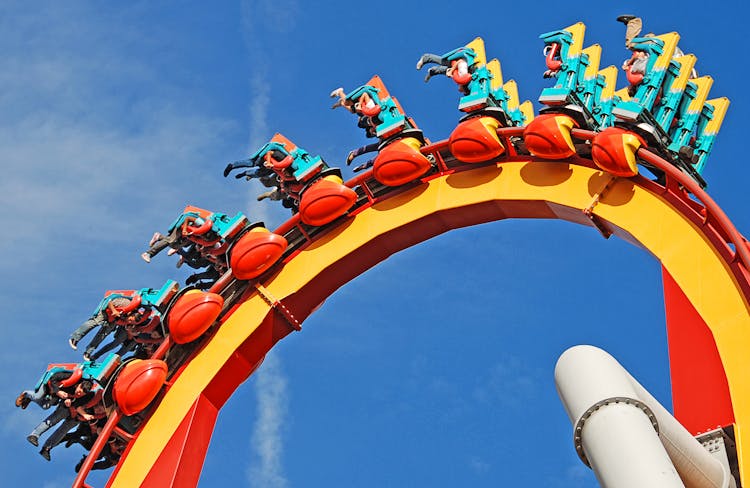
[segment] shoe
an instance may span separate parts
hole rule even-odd
[[[28,406],[30,400],[23,391],[17,398],[15,401],[15,406],[24,409]]]
[[[46,447],[45,447],[41,449],[40,454],[45,460],[50,461],[51,459],[50,452],[50,448]]]
[[[257,201],[261,201],[267,198],[271,199],[272,200],[277,200],[281,199],[281,195],[277,188],[274,190],[268,191],[261,194],[257,196]]]
[[[69,340],[69,344],[70,346],[73,350],[77,350],[77,345],[78,341],[71,337]]]
[[[86,362],[90,362],[91,360],[90,353],[84,353],[83,356],[83,360]]]
[[[149,242],[149,246],[153,246],[156,242],[157,241],[163,237],[161,233],[157,232],[155,232]]]
[[[626,25],[632,20],[636,18],[636,16],[632,15],[619,15],[616,20]]]
[[[151,261],[151,256],[146,252],[145,252],[141,254],[141,258],[147,263],[150,263]]]
[[[37,436],[33,434],[29,434],[31,435],[27,436],[27,441],[31,443],[32,445],[37,446],[38,446],[38,436]]]

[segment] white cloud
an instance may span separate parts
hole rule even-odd
[[[273,44],[263,40],[269,33],[276,34],[288,33],[294,28],[299,14],[299,6],[295,0],[244,0],[241,5],[242,33],[247,50],[250,54],[253,70],[248,79],[248,88],[250,92],[249,114],[248,155],[253,153],[269,140],[276,131],[269,125],[270,109],[274,101],[271,88],[272,83],[268,67],[273,65]],[[248,185],[248,208],[252,208],[253,220],[262,220],[268,224],[272,222],[282,222],[289,218],[289,212],[278,203],[265,201],[260,204],[255,200],[258,195],[268,190],[256,180],[251,180]]]
[[[548,485],[552,487],[569,488],[593,488],[599,486],[590,468],[586,467],[582,462],[577,462],[568,466],[560,476],[548,479]]]
[[[247,474],[250,487],[277,488],[283,488],[287,486],[288,482],[284,475],[282,463],[283,453],[283,429],[286,415],[288,410],[289,398],[287,387],[287,379],[282,370],[280,360],[277,354],[272,351],[266,356],[263,364],[256,373],[255,389],[257,397],[257,408],[258,416],[255,422],[251,441],[254,457]]]
[[[249,108],[250,116],[250,127],[249,140],[250,152],[253,152],[262,146],[271,136],[267,120],[268,111],[271,98],[270,84],[266,78],[264,69],[260,69],[253,74],[250,81],[250,89],[252,93],[251,104]]]
[[[473,457],[469,459],[469,468],[476,474],[480,475],[486,473],[490,470],[491,466],[489,463],[478,457]]]
[[[54,253],[65,243],[120,243],[159,223],[142,219],[147,210],[175,207],[175,202],[184,202],[189,186],[206,177],[179,170],[202,163],[226,135],[234,123],[204,114],[184,102],[185,93],[159,79],[154,66],[136,58],[120,42],[144,43],[139,36],[103,19],[90,19],[92,12],[58,13],[53,5],[29,15],[14,15],[14,25],[2,34],[3,44],[13,48],[0,52],[0,64],[9,67],[0,73],[0,158],[4,172],[0,184],[0,204],[13,222],[13,232],[7,232],[0,244],[0,252],[17,258],[0,266],[14,268]],[[221,163],[217,163],[215,171],[221,171]]]
[[[527,401],[532,400],[539,396],[543,386],[543,371],[539,368],[529,364],[521,358],[513,356],[507,356],[493,366],[486,377],[480,379],[480,383],[475,386],[472,397],[481,404],[491,403],[510,408],[516,408],[523,407]]]
[[[264,28],[273,33],[282,34],[290,32],[296,27],[297,19],[299,17],[300,7],[296,0],[245,0],[242,5],[243,11],[243,19],[246,24],[252,23],[257,27],[263,26]]]

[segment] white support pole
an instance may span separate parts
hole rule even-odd
[[[638,486],[644,488],[729,488],[731,478],[722,465],[715,459],[607,352],[592,346],[576,346],[567,350],[559,359],[555,371],[555,378],[558,392],[574,428],[574,439],[580,458],[593,469],[603,488],[622,488]]]

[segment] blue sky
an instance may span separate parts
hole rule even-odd
[[[335,166],[366,139],[349,113],[329,110],[328,92],[337,87],[355,88],[377,73],[431,140],[446,139],[459,117],[455,87],[442,78],[425,85],[413,65],[423,52],[443,53],[482,35],[490,57],[499,57],[505,78],[518,80],[521,98],[535,100],[546,85],[539,34],[581,21],[587,24],[586,42],[604,46],[602,66],[622,63],[624,27],[613,19],[622,12],[643,15],[647,32],[679,31],[682,50],[698,55],[697,71],[715,77],[711,97],[727,96],[733,101],[704,175],[710,192],[742,232],[750,227],[745,196],[745,140],[742,116],[749,108],[744,89],[748,75],[738,0],[712,3],[710,10],[698,2],[518,2],[458,8],[456,2],[434,1],[428,9],[411,2],[383,2],[367,7],[340,1],[319,5],[293,0],[262,0],[239,2],[131,2],[125,7],[89,2],[3,2],[0,8],[0,203],[6,212],[0,302],[4,315],[0,361],[0,449],[4,483],[51,488],[69,485],[80,450],[58,448],[48,464],[24,438],[44,414],[33,406],[22,412],[11,404],[19,391],[34,384],[48,362],[68,362],[79,357],[66,346],[67,335],[92,311],[105,289],[159,286],[165,279],[186,277],[165,255],[147,265],[138,258],[154,230],[164,230],[187,203],[227,213],[242,211],[274,228],[288,217],[278,203],[254,202],[259,187],[221,177],[225,163],[248,155],[277,130]],[[660,267],[650,254],[617,240],[604,240],[595,230],[561,222],[510,220],[452,232],[397,254],[342,288],[296,332],[279,344],[260,372],[237,391],[221,413],[200,486],[292,487],[297,486],[515,486],[594,487],[597,481],[575,456],[569,423],[555,392],[552,376],[555,360],[569,346],[587,342],[607,349],[665,404],[670,404]],[[97,474],[90,480],[102,487],[104,478]]]

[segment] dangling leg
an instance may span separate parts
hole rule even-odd
[[[642,19],[638,17],[631,15],[622,15],[617,18],[617,21],[624,23],[626,26],[625,42],[626,48],[630,49],[632,40],[639,35],[642,29]]]
[[[68,416],[65,420],[50,436],[44,444],[40,452],[40,453],[48,462],[51,459],[50,454],[51,449],[59,444],[67,433],[75,427],[79,422],[78,420]]]
[[[445,62],[441,56],[429,53],[424,53],[419,59],[416,65],[416,69],[419,70],[426,64],[431,64],[429,63],[441,65]]]
[[[90,353],[88,348],[87,353],[89,360],[94,361],[100,357],[105,353],[123,344],[128,338],[128,333],[121,327],[116,329],[114,336],[111,342],[108,343],[100,348],[93,354],[93,349]]]
[[[38,446],[38,441],[39,437],[52,427],[67,417],[69,417],[69,408],[63,405],[59,405],[48,417],[35,427],[33,431],[26,437],[28,441],[35,446]]]
[[[104,339],[109,336],[112,331],[115,330],[116,326],[105,322],[92,340],[87,347],[85,351],[83,356],[84,360],[89,361],[91,356]]]
[[[104,314],[101,311],[87,320],[72,333],[69,340],[70,347],[76,350],[78,342],[92,330],[98,326],[100,326],[106,322]]]
[[[437,75],[446,74],[448,69],[448,67],[444,66],[435,66],[429,68],[424,80],[426,82],[428,82],[430,78]]]

